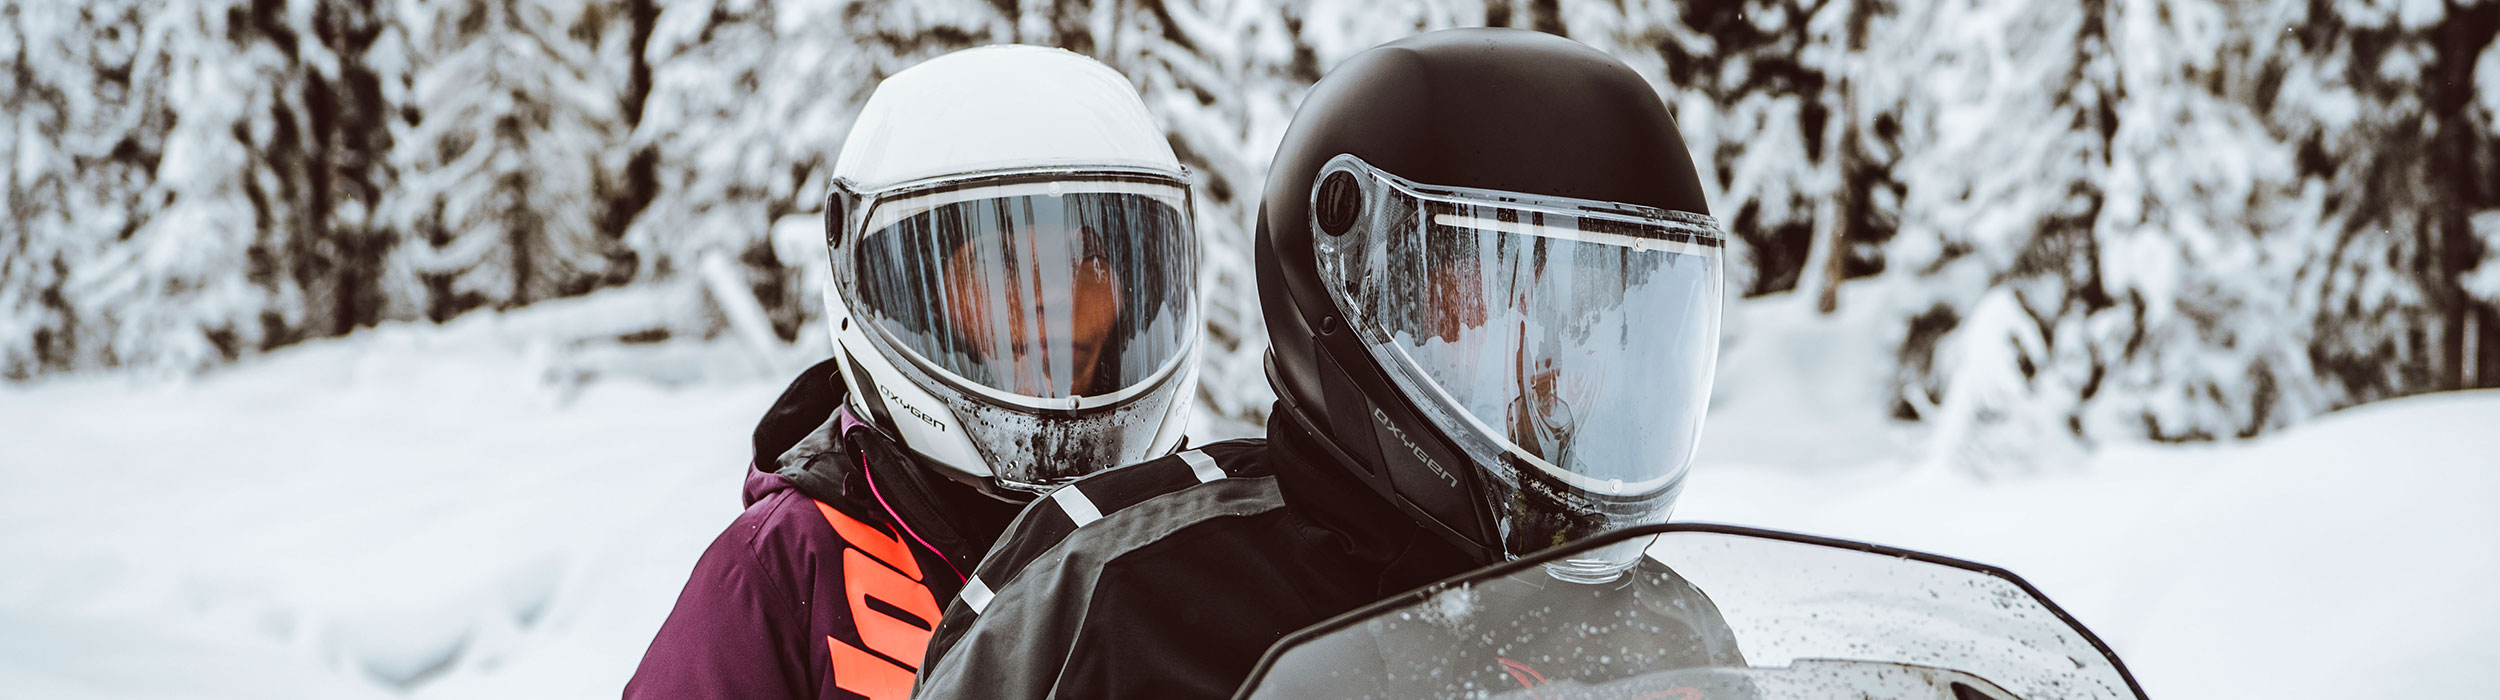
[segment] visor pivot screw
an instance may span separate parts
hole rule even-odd
[[[1338,317],[1333,315],[1323,316],[1320,326],[1320,335],[1333,335],[1336,331],[1339,325]]]
[[[1322,230],[1333,236],[1345,234],[1351,228],[1360,212],[1360,191],[1351,174],[1341,170],[1326,175],[1319,187],[1315,203],[1315,217]]]

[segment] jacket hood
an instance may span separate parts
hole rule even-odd
[[[752,454],[742,489],[743,505],[750,506],[774,492],[793,486],[790,480],[777,476],[783,457],[832,422],[833,415],[840,407],[846,388],[835,362],[827,359],[805,370],[781,393],[759,422],[752,435]],[[839,442],[814,446],[839,451]]]

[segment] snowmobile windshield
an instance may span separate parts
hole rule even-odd
[[[1850,698],[1856,700],[2021,700],[1986,680],[1967,673],[1908,664],[1822,660],[1811,660],[1780,668],[1746,668],[1708,667],[1664,670],[1596,684],[1563,681],[1488,695],[1490,700],[1658,700],[1696,698],[1715,700],[1746,700]]]
[[[2013,574],[1982,565],[1859,543],[1726,526],[1679,524],[1620,531],[1525,561],[1490,567],[1335,618],[1290,636],[1270,650],[1237,698],[1365,697],[1385,699],[1462,697],[1632,700],[1636,698],[1791,699],[1850,697],[1907,700],[2143,698],[2122,664],[2089,631]],[[1549,562],[1622,542],[1649,543],[1637,567],[1608,584],[1576,584],[1548,575]]]
[[[1721,311],[1723,234],[1710,217],[1625,204],[1419,184],[1385,172],[1351,155],[1340,155],[1323,168],[1311,195],[1318,274],[1351,328],[1406,397],[1493,478],[1486,480],[1508,554],[1517,557],[1609,529],[1663,521],[1695,448],[1714,369]],[[1628,565],[1635,552],[1619,551],[1593,573]]]
[[[886,341],[946,381],[996,403],[1025,408],[1078,409],[1123,402],[1174,372],[1190,349],[1197,326],[1194,281],[1197,254],[1184,183],[1160,177],[1042,173],[943,184],[876,196],[857,225],[858,239],[841,248],[835,264],[837,287]]]

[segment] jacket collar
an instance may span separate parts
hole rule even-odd
[[[1344,462],[1280,403],[1273,408],[1268,426],[1272,468],[1288,510],[1315,527],[1320,545],[1343,553],[1366,571],[1380,571],[1371,595],[1382,596],[1403,592],[1476,568],[1480,563],[1418,522],[1357,479],[1351,471],[1358,467]]]
[[[859,514],[873,514],[906,527],[962,570],[969,571],[1023,505],[985,496],[972,487],[949,480],[869,424],[857,419],[842,399],[846,390],[836,365],[828,359],[800,374],[766,413],[754,433],[755,457],[745,484],[744,497],[748,506],[780,488],[794,488],[808,497]]]

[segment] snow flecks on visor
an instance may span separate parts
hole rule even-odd
[[[928,193],[877,204],[867,219],[877,226],[859,236],[836,262],[838,285],[884,338],[951,382],[1005,403],[1062,409],[1076,407],[1070,398],[1123,396],[1169,372],[1185,353],[1196,328],[1195,244],[1188,221],[1185,190],[1179,184],[1077,181],[971,187]]]
[[[1319,180],[1350,175],[1353,201],[1327,202],[1352,221],[1335,234],[1313,221],[1319,273],[1352,329],[1389,376],[1446,435],[1488,472],[1502,532],[1518,555],[1607,529],[1662,520],[1693,452],[1714,371],[1720,316],[1723,237],[1708,216],[1620,204],[1425,185],[1405,181],[1345,154],[1330,162]]]

